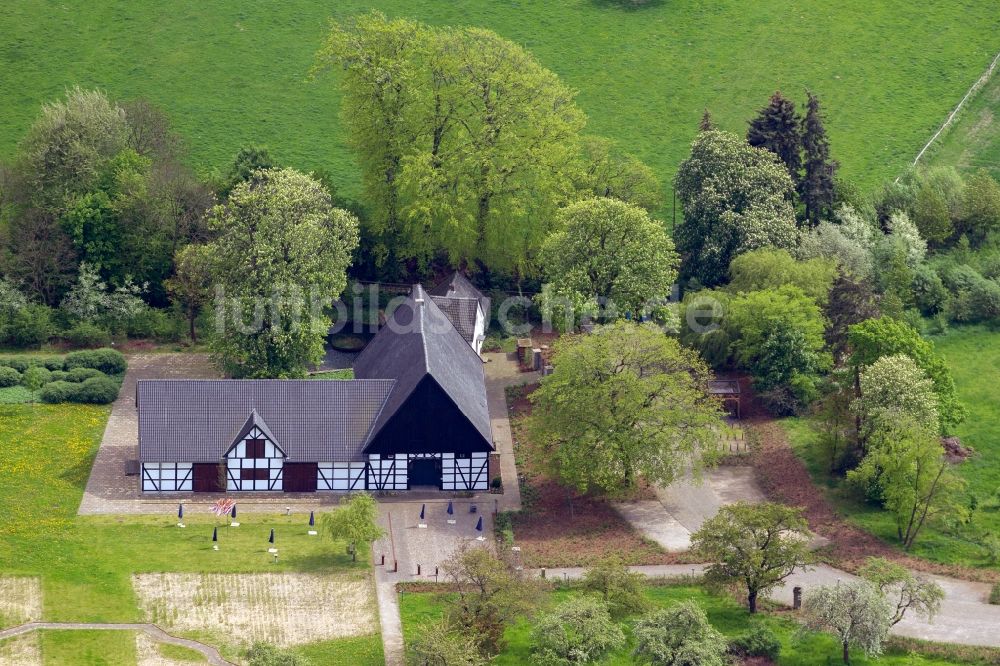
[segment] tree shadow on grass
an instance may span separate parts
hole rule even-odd
[[[615,8],[627,11],[637,11],[646,9],[650,9],[664,5],[667,0],[590,0],[591,4],[600,8]]]

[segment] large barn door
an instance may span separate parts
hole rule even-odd
[[[222,465],[211,463],[195,463],[193,466],[193,492],[223,492],[225,489]]]
[[[283,490],[286,492],[315,492],[317,489],[317,463],[291,463],[285,462],[283,472]]]

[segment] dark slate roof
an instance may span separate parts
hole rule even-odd
[[[261,431],[269,441],[284,452],[283,448],[264,420],[259,415],[254,408],[244,425],[233,438],[233,445],[246,438],[255,427]]]
[[[431,296],[431,299],[443,312],[466,341],[470,344],[474,342],[476,318],[480,302],[474,298],[447,296]]]
[[[479,303],[487,320],[490,316],[490,299],[480,291],[459,271],[454,271],[451,275],[427,291],[432,296],[439,296],[476,299]]]
[[[395,309],[389,320],[356,359],[354,367],[355,377],[362,378],[393,377],[397,382],[368,436],[369,443],[393,416],[425,376],[431,376],[492,448],[492,437],[486,397],[484,372],[482,361],[434,301],[420,285],[415,285],[409,297]]]
[[[363,460],[362,450],[372,425],[392,391],[393,379],[362,379],[342,381],[278,380],[140,380],[137,385],[137,403],[139,418],[139,459],[143,462],[219,462],[255,413],[290,461],[313,462]]]

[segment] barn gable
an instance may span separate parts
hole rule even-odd
[[[493,450],[482,361],[451,322],[420,285],[416,285],[407,299],[395,309],[390,319],[356,360],[354,368],[356,378],[393,377],[396,382],[368,437],[364,450],[365,454],[436,450],[464,452]]]

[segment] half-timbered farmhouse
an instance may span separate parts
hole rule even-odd
[[[493,449],[482,362],[478,352],[490,303],[462,276],[455,274],[431,295],[418,284],[355,361],[353,380],[335,381],[287,380],[140,380],[137,386],[138,432],[142,490],[146,492],[186,492],[404,490],[431,486],[444,490],[486,490],[489,483],[489,455]]]

